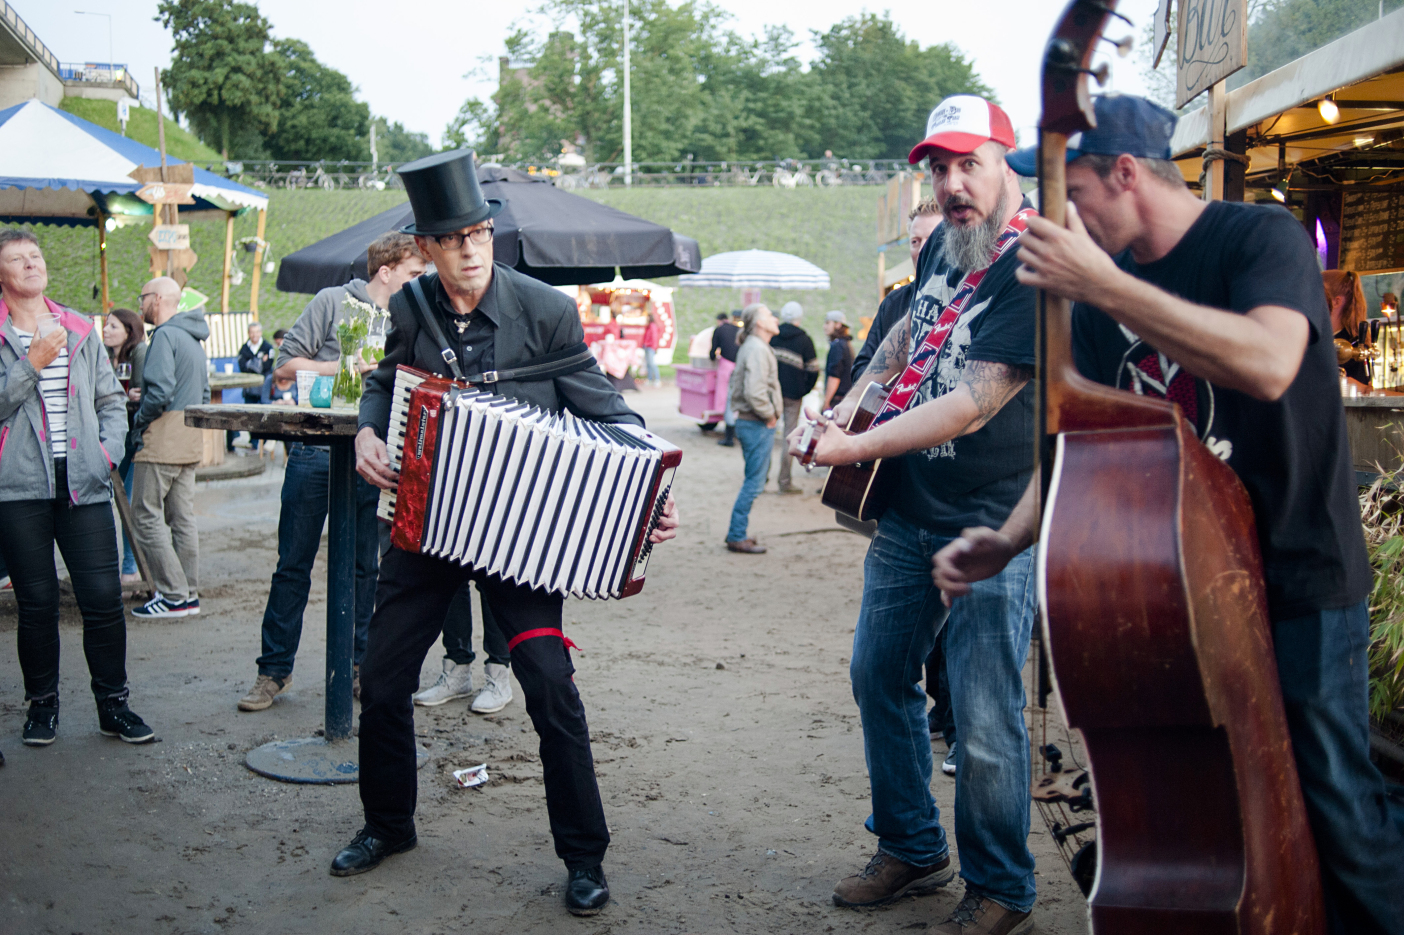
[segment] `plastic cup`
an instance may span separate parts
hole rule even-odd
[[[296,375],[298,398],[298,407],[303,408],[311,408],[312,404],[311,399],[313,386],[319,375],[316,371],[302,370],[297,370]]]
[[[37,315],[36,328],[36,333],[37,337],[44,337],[58,330],[62,327],[57,316],[50,312],[43,312]]]
[[[223,366],[223,370],[225,374],[234,374],[234,364],[230,363],[224,363]]]

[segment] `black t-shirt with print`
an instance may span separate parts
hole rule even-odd
[[[1170,398],[1179,403],[1206,445],[1233,468],[1248,490],[1256,515],[1272,617],[1277,621],[1353,604],[1367,597],[1372,579],[1362,535],[1354,474],[1345,429],[1335,352],[1316,253],[1303,227],[1282,207],[1214,201],[1166,257],[1145,265],[1136,264],[1128,252],[1117,259],[1120,268],[1192,303],[1242,313],[1266,304],[1294,309],[1306,316],[1311,326],[1310,340],[1298,375],[1280,400],[1269,403],[1192,377],[1100,310],[1078,304],[1073,313],[1073,351],[1079,371],[1095,381],[1146,395]]]
[[[939,535],[954,536],[968,526],[1001,526],[1030,481],[1033,460],[1034,388],[1032,380],[981,429],[934,448],[915,451],[896,459],[891,506],[908,520]],[[968,359],[1032,368],[1035,361],[1036,291],[1017,282],[1017,246],[1012,246],[988,271],[955,324],[938,359],[912,401],[912,408],[954,389]],[[964,275],[946,265],[944,251],[928,242],[920,257],[915,283],[921,284],[911,298],[912,348],[922,341],[956,291]]]

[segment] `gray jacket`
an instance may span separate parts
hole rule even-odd
[[[67,330],[69,362],[67,429],[69,448],[66,456],[69,500],[75,505],[90,505],[110,501],[110,470],[123,451],[127,429],[125,396],[109,362],[105,347],[89,318],[51,302],[49,306]],[[0,501],[57,498],[53,483],[54,465],[37,373],[26,357],[6,305],[0,301]]]
[[[575,302],[564,293],[496,262],[491,289],[500,320],[493,341],[495,367],[500,370],[518,367],[544,355],[567,349],[584,341],[584,335]],[[402,364],[449,377],[452,372],[441,356],[441,349],[427,329],[421,329],[419,313],[410,309],[408,285],[390,300],[391,329],[387,334],[386,354],[376,370],[366,376],[358,426],[370,426],[382,440],[388,429],[396,366]],[[601,422],[644,424],[642,417],[630,409],[596,363],[587,369],[554,380],[492,383],[489,390],[556,413],[568,408],[575,415]],[[442,331],[453,333],[447,317],[434,301],[437,290],[437,274],[420,278]]]
[[[767,422],[780,417],[784,410],[776,356],[770,346],[757,335],[752,334],[745,339],[738,351],[735,370],[731,374],[728,389],[731,406],[738,417]]]
[[[139,436],[153,422],[167,411],[183,410],[189,406],[209,403],[211,395],[208,379],[207,357],[200,342],[208,338],[210,331],[203,314],[197,310],[176,314],[152,332],[143,368],[140,407],[133,420],[133,430]]]
[[[356,278],[343,286],[330,287],[320,290],[308,304],[290,328],[277,355],[278,365],[296,356],[316,361],[333,361],[340,357],[340,348],[336,327],[347,315],[345,299],[348,294],[358,300],[374,305],[366,289],[367,283]]]

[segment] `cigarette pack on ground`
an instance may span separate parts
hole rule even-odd
[[[489,779],[486,763],[477,766],[454,771],[452,774],[461,788],[469,788],[485,784]]]

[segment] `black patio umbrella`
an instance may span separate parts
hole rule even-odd
[[[618,267],[624,278],[656,278],[700,271],[701,255],[697,240],[676,234],[665,227],[559,189],[545,180],[512,169],[481,167],[478,174],[485,198],[502,200],[504,208],[495,219],[494,259],[551,285],[587,284],[611,281]],[[282,292],[311,293],[367,276],[367,245],[381,234],[404,227],[413,219],[408,202],[282,258],[276,286]]]

